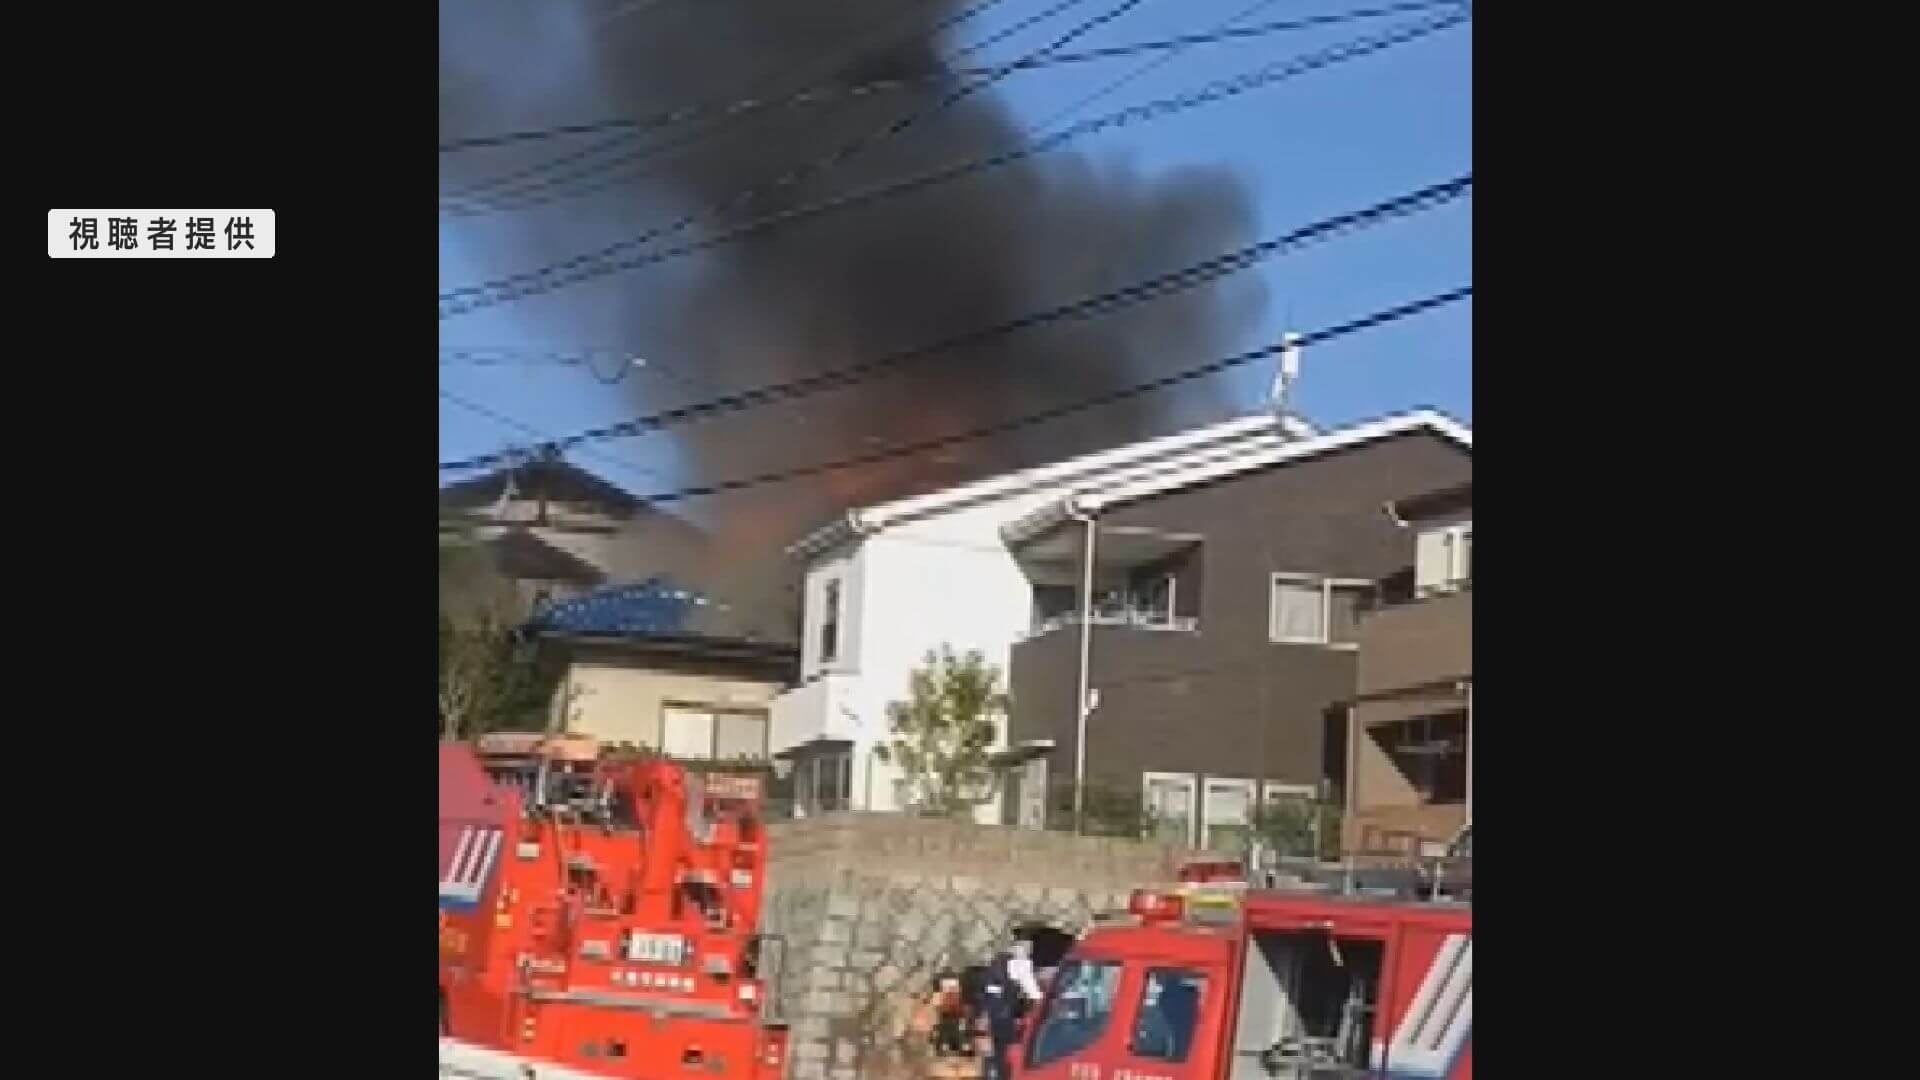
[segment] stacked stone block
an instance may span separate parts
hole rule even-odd
[[[1076,934],[1091,925],[1097,913],[1121,910],[1134,886],[1170,879],[1182,851],[1143,843],[878,815],[847,815],[773,827],[765,931],[785,939],[787,961],[775,994],[791,1027],[790,1080],[867,1080],[926,1072],[922,1045],[907,1037],[908,1017],[939,971],[983,960],[1014,922],[1042,922]]]

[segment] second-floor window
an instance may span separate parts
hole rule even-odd
[[[1450,591],[1472,583],[1472,526],[1469,521],[1430,529],[1420,533],[1416,558],[1417,587],[1421,595]]]
[[[1270,610],[1270,640],[1275,642],[1323,644],[1353,642],[1360,603],[1370,586],[1369,582],[1308,575],[1280,573],[1272,575]]]
[[[836,578],[826,581],[823,590],[823,611],[820,644],[820,663],[831,664],[837,660],[840,632],[840,616],[841,582]]]

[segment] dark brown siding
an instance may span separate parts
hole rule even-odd
[[[1362,648],[1358,690],[1362,694],[1418,686],[1438,680],[1458,678],[1472,673],[1472,590],[1390,606],[1369,614],[1361,621],[1360,636]]]
[[[1115,627],[1094,629],[1091,685],[1101,692],[1100,708],[1089,721],[1089,781],[1137,790],[1142,771],[1168,771],[1313,783],[1322,775],[1326,709],[1356,692],[1356,652],[1321,646],[1272,643],[1268,641],[1270,574],[1283,571],[1375,580],[1411,563],[1414,538],[1387,518],[1384,502],[1471,480],[1471,454],[1435,436],[1416,433],[1139,502],[1104,515],[1102,525],[1139,526],[1205,536],[1192,577],[1200,599],[1198,631],[1184,633]],[[1013,740],[1054,739],[1053,776],[1064,781],[1073,777],[1079,628],[1070,626],[1015,646],[1010,676],[1014,700],[1010,726]]]

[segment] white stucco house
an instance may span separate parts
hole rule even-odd
[[[1002,527],[1068,495],[1106,490],[1204,464],[1258,453],[1315,433],[1301,421],[1264,412],[909,498],[855,509],[797,542],[787,552],[804,563],[804,632],[799,685],[772,703],[768,750],[791,767],[796,814],[844,809],[883,811],[901,809],[898,771],[877,759],[873,748],[888,738],[886,706],[906,695],[910,672],[929,651],[945,644],[959,651],[978,649],[1006,675],[1012,647],[1030,628],[1033,617],[1032,587],[1002,537]],[[997,820],[999,808],[981,807],[981,821]]]

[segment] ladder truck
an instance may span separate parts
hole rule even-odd
[[[769,991],[778,978],[779,940],[758,934],[767,857],[760,778],[750,775],[696,774],[664,758],[604,749],[592,738],[505,736],[441,748],[439,1011],[443,1076],[596,1077],[656,1080],[777,1080],[784,1072],[787,1036]]]

